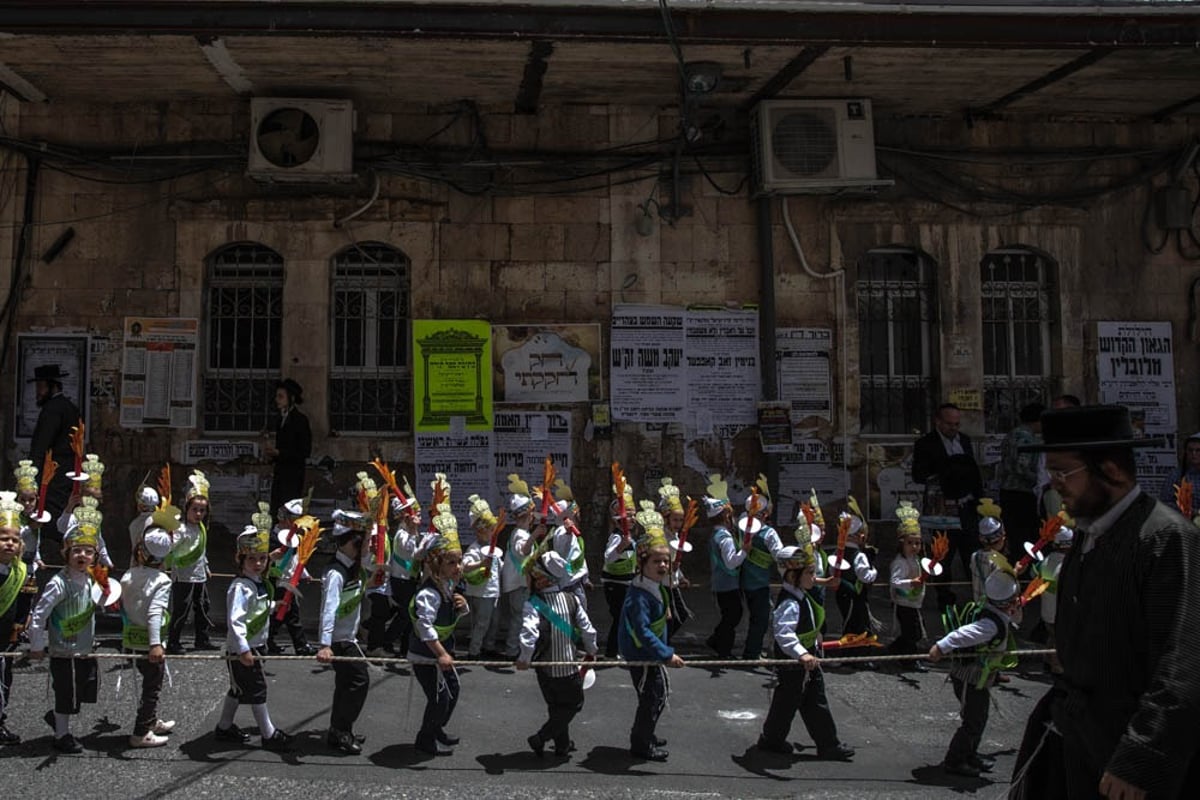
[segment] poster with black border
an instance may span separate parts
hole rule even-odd
[[[89,335],[85,333],[25,333],[17,335],[17,353],[14,420],[14,439],[24,447],[28,446],[38,419],[39,409],[36,400],[36,388],[33,379],[35,369],[40,366],[58,364],[61,372],[68,374],[62,381],[64,395],[77,405],[86,424],[89,418],[90,378]]]

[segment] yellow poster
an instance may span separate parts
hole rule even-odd
[[[480,320],[415,320],[413,324],[415,430],[419,432],[437,432],[454,430],[461,424],[464,430],[491,430],[493,422],[491,363],[491,327],[489,322]]]

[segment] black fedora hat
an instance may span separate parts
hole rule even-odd
[[[303,403],[303,391],[301,386],[294,380],[290,378],[286,378],[277,382],[276,387],[277,389],[281,388],[286,390],[289,394],[294,404],[298,405]]]
[[[1133,427],[1128,408],[1117,405],[1095,405],[1045,411],[1041,416],[1043,443],[1019,447],[1020,452],[1039,452],[1107,449],[1119,447],[1160,447],[1165,445],[1165,439],[1158,437],[1137,437]]]
[[[61,372],[61,368],[59,364],[47,364],[34,367],[34,377],[28,380],[27,383],[32,383],[38,381],[46,381],[61,382],[63,378],[69,377],[69,373]]]

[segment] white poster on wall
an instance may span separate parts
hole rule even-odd
[[[613,420],[649,423],[683,423],[687,404],[687,376],[684,362],[685,334],[684,323],[685,313],[682,308],[639,305],[618,305],[613,308],[610,341],[611,416]]]
[[[541,483],[545,457],[550,456],[557,475],[570,484],[572,464],[570,413],[561,411],[533,412],[497,406],[495,410],[494,441],[495,485],[490,502],[506,501],[508,494],[508,474],[517,473],[532,487]]]
[[[120,423],[125,427],[196,427],[196,388],[197,383],[199,321],[194,318],[156,318],[126,317],[124,321],[124,352],[122,376]]]
[[[779,398],[791,402],[793,425],[800,425],[805,418],[816,417],[826,420],[832,420],[831,379],[830,359],[832,346],[832,328],[781,328],[776,331],[776,369]]]
[[[546,404],[584,402],[589,401],[589,377],[592,370],[592,357],[589,352],[566,341],[557,331],[541,330],[532,334],[519,345],[503,353],[499,358],[503,378],[502,391],[496,397],[510,403],[539,403]],[[495,326],[497,340],[510,338],[516,326]],[[598,345],[599,335],[597,326],[570,326],[575,330],[594,334]]]
[[[493,496],[494,488],[493,432],[488,431],[472,431],[461,434],[418,432],[414,434],[415,474],[414,489],[423,505],[427,505],[435,473],[445,473],[451,486],[451,507],[459,519],[460,528],[465,530],[467,524],[468,498],[471,494],[477,494],[494,504],[497,499]]]
[[[846,474],[840,464],[834,465],[831,460],[830,450],[825,442],[812,438],[799,440],[795,452],[779,455],[779,488],[776,503],[780,520],[787,520],[789,524],[794,523],[800,504],[808,500],[812,490],[816,490],[819,501],[823,507],[830,503],[845,498],[847,493]]]
[[[730,425],[752,426],[757,423],[757,405],[761,395],[758,311],[720,310],[690,310],[685,316],[685,353],[687,388],[687,423],[699,431],[704,431],[715,423]]]

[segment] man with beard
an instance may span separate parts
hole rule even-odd
[[[29,458],[33,465],[41,469],[45,455],[49,451],[60,467],[49,487],[46,498],[46,510],[51,514],[53,522],[63,510],[72,491],[73,483],[66,475],[74,466],[74,455],[70,443],[70,432],[72,427],[81,424],[80,412],[77,406],[62,394],[62,379],[68,377],[57,363],[35,367],[32,381],[36,384],[36,402],[41,410],[31,438]],[[52,523],[48,528],[54,530]]]
[[[1117,405],[1047,411],[1042,417],[1043,443],[1028,449],[1046,452],[1046,468],[1066,510],[1076,519],[1074,545],[1062,564],[1057,590],[1056,650],[1064,670],[1049,693],[1038,703],[1028,723],[1014,775],[1012,797],[1120,798],[1126,799],[1195,797],[1200,790],[1200,732],[1195,721],[1200,713],[1200,599],[1200,539],[1191,523],[1138,487],[1133,447],[1161,445],[1161,440],[1135,439],[1128,411]]]

